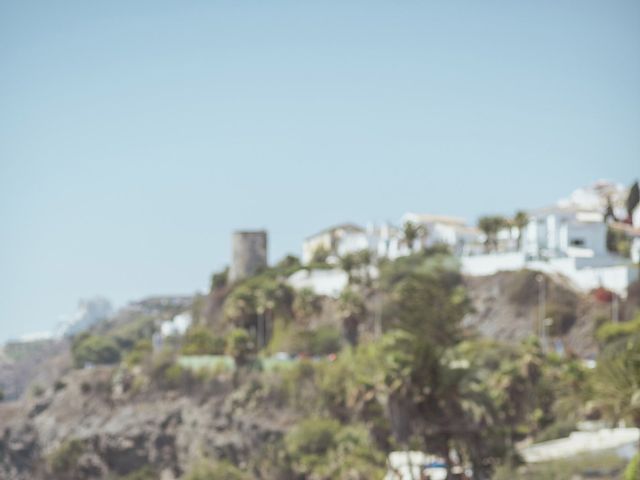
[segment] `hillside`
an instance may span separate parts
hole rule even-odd
[[[4,352],[1,381],[6,385],[20,376],[21,399],[0,403],[0,478],[9,480],[46,479],[74,480],[103,479],[169,480],[198,478],[197,468],[220,473],[204,478],[323,478],[364,479],[378,477],[384,469],[384,454],[419,431],[423,432],[424,449],[442,449],[442,439],[453,437],[478,472],[491,472],[513,446],[505,443],[504,428],[513,428],[516,438],[529,441],[555,427],[556,422],[574,422],[600,414],[584,404],[575,404],[584,373],[581,361],[569,358],[544,362],[544,353],[532,338],[538,316],[538,285],[535,272],[500,273],[488,277],[462,278],[450,258],[436,251],[381,266],[380,290],[370,280],[354,275],[349,289],[338,300],[291,290],[283,281],[294,266],[278,266],[240,283],[215,287],[207,297],[150,299],[134,303],[70,342],[14,347]],[[547,315],[555,320],[549,334],[567,351],[582,357],[598,354],[594,328],[610,311],[610,305],[573,290],[562,278],[546,277]],[[442,410],[438,378],[460,365],[474,365],[473,375],[458,386],[459,392],[483,392],[486,402],[499,402],[479,417],[449,397],[453,410]],[[162,351],[153,351],[150,338],[162,322],[188,309],[197,321],[184,338],[167,339]],[[235,367],[214,366],[202,371],[183,366],[180,358],[214,354],[231,358]],[[328,442],[317,452],[308,452],[298,438],[319,435]],[[252,338],[262,319],[269,342],[259,350]],[[578,391],[548,389],[569,374],[567,385],[578,385]],[[479,428],[497,442],[489,450],[475,435]],[[493,394],[506,382],[514,386],[506,400]],[[413,357],[411,343],[418,340],[430,347]],[[509,418],[499,414],[510,404],[518,405]],[[379,314],[385,336],[376,335],[376,319]],[[444,370],[435,376],[427,376],[435,368]],[[287,352],[284,361],[276,352]],[[484,416],[498,415],[489,422]]]
[[[519,342],[532,335],[537,335],[539,320],[539,307],[538,302],[539,286],[535,280],[536,273],[528,271],[520,272],[501,272],[487,277],[467,277],[465,281],[474,310],[465,317],[464,324],[485,337],[508,342]],[[572,288],[565,279],[557,276],[546,276],[547,313],[566,323],[559,328],[551,328],[550,332],[556,342],[560,342],[566,349],[582,357],[594,357],[598,350],[594,335],[597,318],[609,318],[611,314],[611,305],[604,303],[599,303],[592,297]]]

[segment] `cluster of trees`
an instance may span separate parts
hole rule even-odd
[[[485,243],[487,251],[496,250],[498,246],[497,235],[501,230],[512,227],[516,227],[519,233],[517,239],[518,248],[520,248],[522,240],[522,232],[529,220],[527,214],[523,211],[518,211],[511,219],[500,215],[492,215],[480,217],[478,221],[478,228],[484,233],[486,238]]]
[[[88,364],[113,364],[117,363],[131,352],[137,349],[137,356],[144,349],[150,350],[151,346],[149,341],[155,329],[153,317],[140,317],[115,329],[107,334],[85,332],[75,336],[72,342],[71,351],[75,366],[80,368]]]

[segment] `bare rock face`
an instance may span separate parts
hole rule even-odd
[[[507,342],[518,342],[532,335],[537,335],[539,326],[539,286],[536,280],[537,272],[527,271],[519,272],[500,272],[493,275],[480,277],[466,277],[465,282],[473,308],[463,321],[464,326],[477,332],[485,337]],[[546,312],[552,314],[551,310],[558,305],[571,306],[571,312],[575,319],[565,330],[554,334],[550,332],[553,342],[559,342],[566,348],[582,356],[588,356],[596,353],[597,345],[594,339],[595,318],[600,314],[601,307],[585,294],[574,290],[566,280],[561,277],[545,276]]]
[[[26,478],[29,473],[39,470],[40,459],[40,450],[38,442],[38,437],[36,429],[29,422],[22,425],[5,427],[0,440],[0,478],[5,478],[8,480]]]
[[[203,456],[226,459],[241,465],[261,446],[281,437],[292,422],[283,412],[266,411],[259,401],[251,400],[250,388],[233,389],[230,382],[213,382],[188,391],[149,391],[127,397],[113,394],[112,379],[117,377],[113,368],[102,367],[75,371],[65,377],[65,388],[58,390],[51,389],[38,398],[0,404],[0,478],[4,480],[78,480],[119,478],[150,466],[159,478],[167,480],[180,478],[191,463]],[[71,458],[63,470],[53,468],[52,458],[61,458],[61,451]]]

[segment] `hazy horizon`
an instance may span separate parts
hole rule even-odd
[[[0,262],[0,342],[35,331],[50,330],[62,315],[71,313],[79,299],[101,294],[117,304],[155,294],[189,294],[206,287],[210,274],[229,262],[231,231],[246,228],[268,229],[271,261],[288,253],[299,254],[303,237],[338,222],[396,221],[407,210],[462,216],[472,224],[479,215],[543,206],[603,177],[627,185],[640,176],[640,57],[640,4],[634,1],[516,4],[503,2],[457,3],[326,2],[321,5],[281,2],[274,4],[125,2],[91,5],[81,2],[0,2],[0,57],[4,66],[0,84],[0,213],[3,222]]]

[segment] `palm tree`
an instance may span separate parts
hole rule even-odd
[[[486,250],[489,251],[497,249],[497,233],[508,224],[505,218],[501,216],[484,216],[479,219],[478,223],[478,227],[485,233],[486,237],[485,246],[486,244]]]
[[[414,243],[416,239],[423,238],[426,234],[425,226],[408,221],[404,225],[403,229],[403,233],[405,241],[410,251],[413,252]]]
[[[628,214],[628,218],[627,220],[631,225],[632,221],[633,212],[640,202],[640,189],[637,180],[630,188],[627,200],[626,201],[626,206]]]
[[[315,294],[313,290],[309,288],[304,288],[296,292],[292,307],[295,316],[298,321],[307,320],[312,316],[322,310],[321,300],[319,296]]]
[[[605,413],[611,420],[616,421],[627,419],[631,421],[635,427],[640,428],[640,335],[635,335],[620,340],[612,344],[600,355],[596,369],[594,389],[599,402]],[[640,443],[638,449],[640,455]]]
[[[339,314],[342,320],[346,339],[352,345],[356,345],[358,341],[358,329],[359,325],[364,318],[366,311],[364,300],[358,292],[350,288],[346,288],[339,297],[338,308]]]
[[[528,223],[529,219],[527,214],[523,211],[517,211],[512,221],[513,225],[518,228],[518,237],[517,242],[518,250],[520,250],[522,243],[522,235],[524,228]]]

